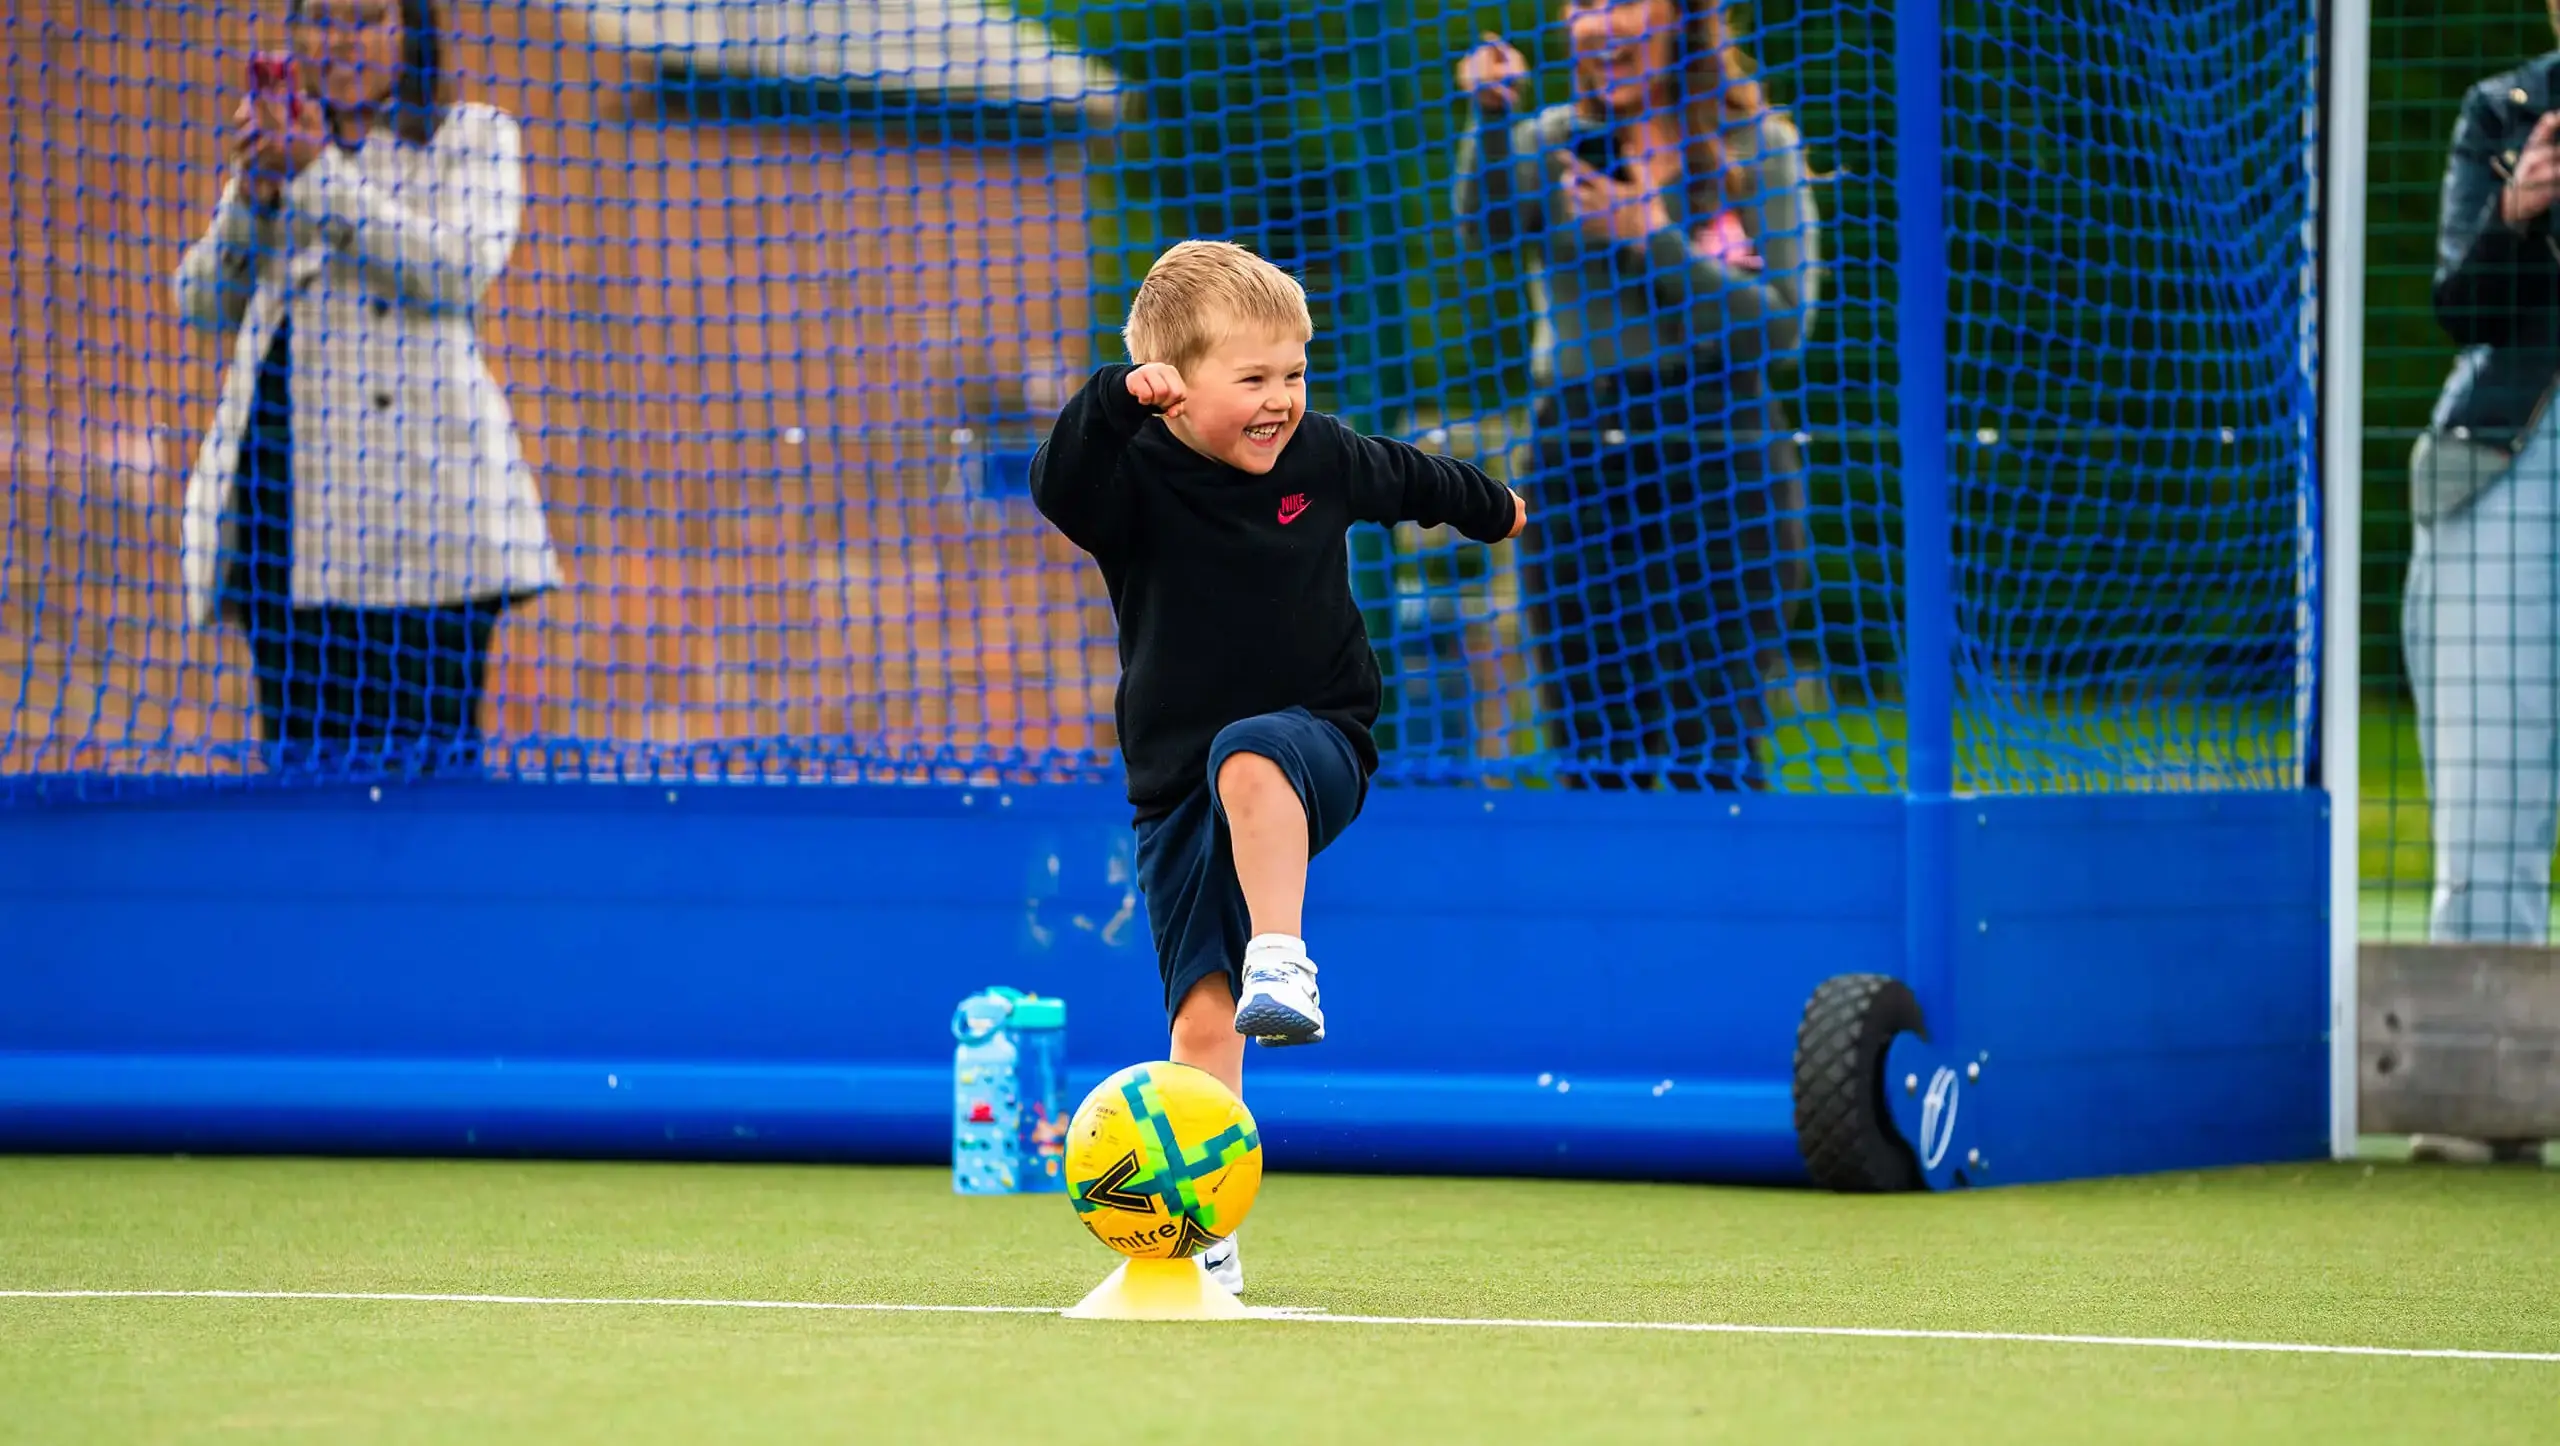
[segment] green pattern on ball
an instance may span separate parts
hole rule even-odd
[[[1192,1221],[1211,1236],[1224,1236],[1216,1203],[1202,1200],[1196,1182],[1216,1175],[1259,1148],[1258,1130],[1244,1124],[1231,1124],[1192,1152],[1183,1149],[1153,1072],[1139,1068],[1122,1084],[1121,1094],[1136,1130],[1140,1170],[1129,1180],[1109,1182],[1118,1193],[1151,1198],[1156,1209],[1171,1219]],[[1081,1213],[1100,1207],[1087,1199],[1092,1185],[1078,1191],[1075,1203]]]

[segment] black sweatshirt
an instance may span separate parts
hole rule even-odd
[[[1031,494],[1043,514],[1099,564],[1118,624],[1121,676],[1114,708],[1132,803],[1140,820],[1166,813],[1203,785],[1212,739],[1229,722],[1297,705],[1343,730],[1370,775],[1379,763],[1370,728],[1381,704],[1381,679],[1349,581],[1346,533],[1353,522],[1453,524],[1467,537],[1490,543],[1507,537],[1516,516],[1513,494],[1471,465],[1388,439],[1364,436],[1330,416],[1308,410],[1269,474],[1256,476],[1193,452],[1126,389],[1128,365],[1103,365],[1066,405],[1030,467]]]

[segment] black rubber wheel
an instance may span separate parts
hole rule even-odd
[[[1902,981],[1878,974],[1850,974],[1825,979],[1808,1002],[1801,1019],[1794,1059],[1794,1119],[1800,1152],[1815,1185],[1835,1191],[1865,1193],[1920,1190],[1926,1184],[1911,1145],[1900,1136],[1886,1103],[1885,1056],[1895,1036],[1904,1031],[1928,1038],[1918,1001]]]

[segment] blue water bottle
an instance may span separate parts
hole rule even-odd
[[[1007,1026],[1016,1050],[1015,1073],[1019,1128],[1016,1146],[1016,1188],[1022,1193],[1065,1193],[1064,1158],[1072,1105],[1066,1094],[1066,1005],[1061,999],[1026,996],[1014,1002]]]
[[[955,1103],[952,1163],[954,1190],[960,1194],[1007,1194],[1017,1190],[1020,1116],[1016,1066],[1017,1050],[1007,1024],[1020,991],[993,987],[961,1002],[951,1026],[956,1041],[954,1073]]]

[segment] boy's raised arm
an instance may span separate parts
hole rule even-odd
[[[1074,543],[1097,556],[1118,549],[1126,539],[1126,500],[1118,468],[1123,451],[1152,413],[1128,391],[1129,364],[1110,364],[1098,368],[1061,410],[1049,437],[1035,453],[1030,469],[1030,490],[1037,508]]]

